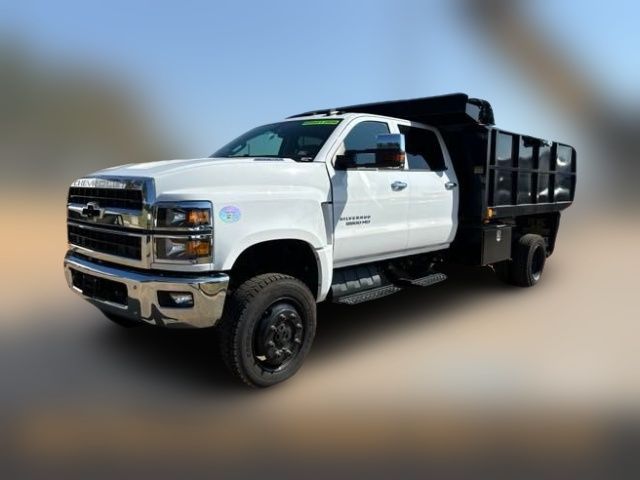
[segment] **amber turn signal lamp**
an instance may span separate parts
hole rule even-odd
[[[199,209],[195,210],[189,210],[187,216],[187,224],[194,226],[205,225],[209,224],[210,218],[210,213],[208,210]]]
[[[196,257],[208,257],[211,253],[211,246],[210,242],[197,240],[191,240],[186,243],[186,250],[189,255]]]

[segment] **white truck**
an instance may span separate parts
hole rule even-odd
[[[97,172],[72,182],[68,198],[68,252],[63,263],[69,287],[98,308],[113,322],[125,326],[148,324],[165,327],[217,328],[221,356],[233,374],[250,386],[266,387],[287,379],[299,369],[312,344],[316,327],[316,303],[326,301],[355,304],[389,295],[406,288],[426,287],[447,278],[436,268],[442,261],[493,266],[500,278],[518,286],[533,286],[540,278],[545,260],[553,252],[561,211],[572,203],[575,194],[576,154],[571,146],[495,129],[490,104],[460,93],[435,97],[359,105],[309,112],[253,129],[206,158],[125,165]]]

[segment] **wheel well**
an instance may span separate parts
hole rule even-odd
[[[312,246],[301,240],[287,239],[262,242],[252,246],[243,251],[236,260],[230,272],[230,286],[233,290],[249,278],[266,273],[280,273],[290,275],[300,280],[307,285],[315,298],[318,293],[318,283],[319,279],[318,268],[318,263]]]
[[[560,216],[559,211],[545,214],[524,216],[516,218],[516,224],[515,231],[518,237],[530,233],[539,235],[544,238],[548,255],[552,254],[555,246],[556,238],[559,226]]]

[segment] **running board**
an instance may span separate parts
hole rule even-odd
[[[384,286],[378,287],[360,292],[339,297],[334,299],[332,302],[349,305],[354,305],[387,296],[399,292],[403,288],[395,285],[386,285]]]
[[[433,285],[441,282],[447,279],[446,275],[442,273],[433,273],[426,276],[414,279],[401,278],[397,280],[397,283],[401,285],[407,285],[412,286],[425,287]]]

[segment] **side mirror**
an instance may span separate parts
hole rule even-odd
[[[372,149],[358,150],[347,150],[341,155],[336,156],[335,162],[334,166],[336,170],[345,170],[351,168],[363,167],[374,168],[403,168],[405,163],[406,156],[405,149],[405,136],[402,134],[380,134],[376,136],[376,148]],[[367,159],[371,158],[370,162],[363,163],[360,156],[360,162],[356,161],[358,155],[368,155]]]
[[[402,134],[378,134],[376,138],[375,163],[377,167],[384,168],[403,168],[406,160],[405,143],[405,136]]]

